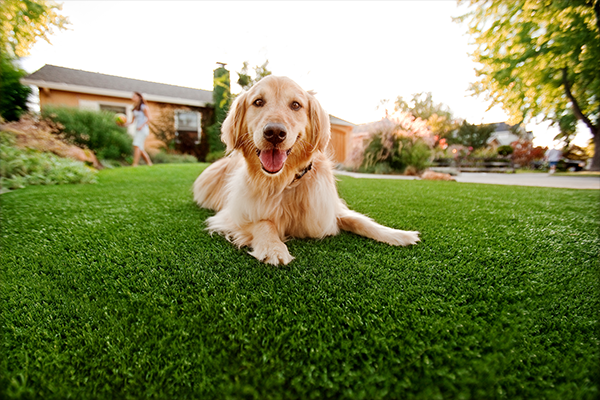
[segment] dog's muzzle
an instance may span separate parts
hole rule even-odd
[[[291,149],[286,150],[276,147],[279,145],[287,138],[287,129],[282,123],[267,123],[263,129],[263,136],[266,141],[273,145],[272,148],[264,150],[259,150],[258,155],[263,168],[267,173],[274,174],[280,171],[283,167],[291,150]]]

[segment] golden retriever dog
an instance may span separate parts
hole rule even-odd
[[[322,238],[344,230],[396,246],[412,245],[419,241],[418,232],[397,230],[383,226],[363,215],[350,210],[338,195],[332,165],[327,150],[330,137],[329,117],[312,94],[303,90],[290,78],[268,76],[236,98],[222,126],[221,140],[226,144],[228,156],[212,164],[198,177],[193,186],[194,199],[199,206],[217,211],[215,215],[207,219],[208,230],[212,233],[217,232],[239,247],[249,246],[251,255],[263,262],[275,265],[287,264],[294,259],[284,242],[289,238]]]

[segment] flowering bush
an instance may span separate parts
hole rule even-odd
[[[408,113],[398,112],[375,123],[364,125],[355,130],[355,135],[361,139],[355,146],[348,163],[351,168],[358,169],[368,172],[403,172],[410,166],[412,170],[421,171],[428,167],[432,149],[435,141],[429,130],[426,121],[414,117]]]
[[[514,163],[526,168],[530,166],[533,161],[539,160],[543,159],[546,149],[539,146],[534,147],[532,142],[527,140],[520,139],[511,143],[511,148],[513,149],[512,158]]]

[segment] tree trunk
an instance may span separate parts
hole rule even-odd
[[[594,154],[592,160],[592,164],[590,168],[590,170],[595,171],[600,171],[600,129],[596,128],[596,132],[592,132],[593,136],[594,146]]]
[[[568,72],[565,66],[562,70],[562,78],[566,96],[571,102],[573,112],[576,118],[584,122],[588,127],[592,133],[595,146],[592,162],[590,169],[594,171],[600,171],[600,121],[595,125],[588,116],[583,113],[577,101],[571,91],[571,84],[568,79]],[[599,5],[600,4],[600,0],[597,0]],[[597,11],[600,9],[598,6]]]

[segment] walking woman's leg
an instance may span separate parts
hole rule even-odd
[[[148,166],[152,166],[153,164],[148,154],[145,150],[142,150],[141,153],[141,155]]]
[[[138,146],[134,146],[134,149],[133,162],[132,166],[137,167],[138,165],[141,153],[141,151]]]

